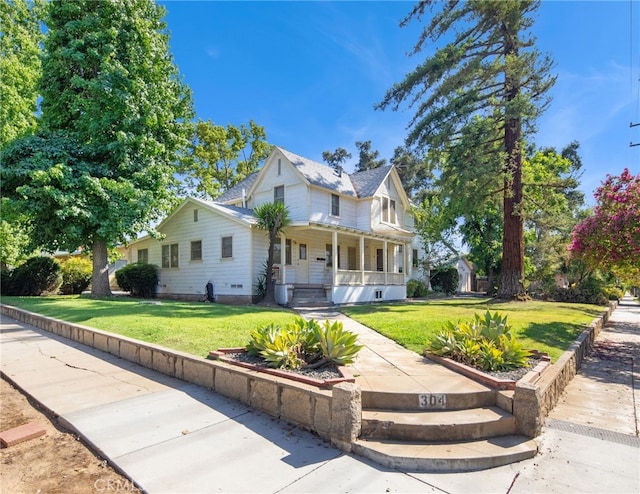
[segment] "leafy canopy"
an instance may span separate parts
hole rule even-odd
[[[7,194],[16,207],[27,214],[33,228],[38,228],[37,243],[49,250],[73,250],[80,245],[94,251],[94,294],[98,280],[100,291],[105,291],[107,248],[125,241],[142,230],[153,230],[152,226],[174,203],[176,162],[191,136],[191,93],[181,79],[169,53],[169,40],[163,20],[164,10],[149,0],[103,1],[79,0],[72,2],[53,0],[48,4],[45,18],[47,30],[42,61],[41,97],[41,116],[37,135],[16,141],[3,150],[2,177]]]
[[[635,283],[640,282],[640,205],[640,173],[636,177],[626,169],[618,176],[609,175],[594,195],[597,201],[593,214],[573,228],[571,243],[569,249],[573,257],[583,261],[592,269],[600,268],[614,271],[620,278]]]

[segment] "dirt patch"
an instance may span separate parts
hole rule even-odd
[[[0,430],[5,430],[34,421],[46,428],[46,435],[0,450],[0,491],[8,493],[60,493],[71,494],[108,492],[137,492],[138,490],[133,483],[113,470],[105,461],[97,456],[72,434],[63,430],[50,418],[33,404],[20,392],[3,379],[0,379]]]

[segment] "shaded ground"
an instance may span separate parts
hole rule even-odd
[[[0,493],[55,493],[74,494],[100,492],[133,492],[137,491],[130,481],[120,475],[94,454],[80,441],[73,435],[61,429],[41,411],[29,402],[24,395],[4,380],[0,378],[0,430],[5,430],[35,421],[47,430],[46,435],[0,450]]]

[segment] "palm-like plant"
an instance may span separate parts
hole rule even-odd
[[[266,203],[254,209],[254,213],[257,219],[257,227],[267,232],[269,239],[268,256],[266,264],[266,288],[263,303],[268,304],[275,304],[275,296],[274,285],[272,281],[273,274],[274,254],[274,247],[277,238],[290,223],[290,219],[288,210],[284,204],[279,202],[273,203]]]

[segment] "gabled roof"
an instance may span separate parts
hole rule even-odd
[[[355,189],[361,198],[373,196],[380,186],[384,181],[391,170],[392,166],[388,166],[380,167],[355,173],[350,176]]]
[[[273,152],[280,152],[286,159],[290,161],[303,178],[311,185],[323,188],[344,195],[356,198],[365,198],[374,196],[376,192],[392,170],[392,165],[377,168],[349,174],[343,171],[340,173],[331,167],[293,153],[275,145]],[[256,184],[262,169],[250,175],[217,198],[215,203],[225,203],[234,202],[242,198],[243,188],[247,194]]]
[[[249,190],[255,182],[259,175],[260,171],[256,171],[241,181],[233,187],[228,190],[216,199],[216,202],[229,202],[237,200],[242,198],[242,192],[243,188],[248,193]]]
[[[277,149],[293,164],[300,173],[310,184],[353,197],[358,197],[357,193],[352,183],[349,175],[345,172],[340,173],[331,167],[300,156],[278,147]]]

